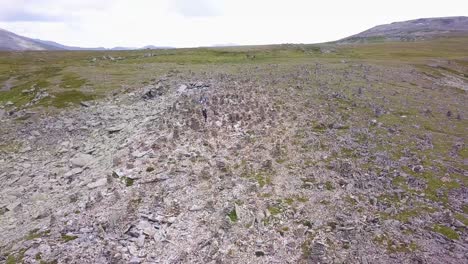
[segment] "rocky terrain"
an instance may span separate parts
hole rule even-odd
[[[171,71],[143,87],[123,90],[99,101],[87,102],[54,115],[26,110],[13,112],[2,120],[0,223],[1,259],[7,263],[441,263],[464,263],[467,257],[466,208],[466,136],[460,130],[466,130],[466,94],[443,84],[427,87],[436,80],[408,67],[395,67],[356,63],[336,62],[291,65],[265,64],[195,72],[185,69]],[[416,98],[421,102],[441,92],[453,103],[449,106],[443,101],[403,106],[401,111],[394,103],[402,92],[408,102]],[[438,119],[453,131],[447,132],[444,127],[424,128],[426,118],[434,124]],[[396,85],[400,79],[411,84],[412,93]],[[377,87],[385,82],[393,88],[388,92]],[[440,144],[439,133],[448,133]],[[448,148],[447,161],[441,148]]]

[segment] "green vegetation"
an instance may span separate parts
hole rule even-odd
[[[273,205],[275,206],[270,206],[267,208],[270,213],[270,214],[274,216],[282,213],[282,208],[278,205]]]
[[[235,208],[233,209],[229,212],[227,216],[228,216],[232,223],[233,222],[237,222],[238,220],[238,218]]]
[[[23,263],[24,255],[27,250],[28,249],[21,249],[18,253],[14,254],[9,254],[7,258],[5,263],[8,264],[16,264]]]
[[[335,189],[332,183],[333,182],[328,181],[326,182],[325,183],[325,189],[329,191],[333,190]]]
[[[40,231],[40,229],[34,229],[29,232],[29,234],[24,238],[27,240],[33,240],[37,238],[41,238],[50,234],[50,230]]]
[[[77,236],[62,234],[61,239],[62,237],[62,241],[66,242],[65,243],[76,239],[79,237]]]
[[[455,231],[449,227],[441,225],[435,224],[432,229],[434,231],[443,235],[449,239],[458,240],[459,238],[459,234]]]
[[[62,76],[62,80],[61,85],[63,88],[69,88],[78,89],[82,87],[82,86],[86,84],[86,80],[80,78],[79,75],[78,75],[74,73],[66,73]]]
[[[398,241],[397,239],[393,239],[387,234],[382,234],[375,237],[374,238],[374,242],[386,248],[387,251],[391,253],[399,253],[397,252],[404,253],[413,252],[419,249],[419,246],[414,242],[412,242],[408,244],[403,243],[402,241]]]
[[[83,93],[83,92],[76,90],[69,90],[71,91],[58,92],[55,96],[54,98],[47,98],[43,100],[40,104],[46,106],[53,106],[57,108],[63,108],[71,105],[80,103],[82,101],[87,101],[94,100],[95,96]]]
[[[265,127],[257,130],[256,124],[248,124],[239,137],[238,146],[228,144],[229,165],[220,167],[221,180],[232,177],[232,183],[248,183],[249,189],[231,196],[235,205],[250,207],[254,197],[270,215],[260,221],[286,237],[297,231],[295,224],[308,231],[301,248],[304,259],[310,257],[314,239],[312,234],[325,220],[303,215],[297,220],[290,217],[318,209],[338,211],[345,205],[344,213],[366,213],[382,220],[394,219],[413,228],[375,237],[374,242],[390,253],[412,253],[420,248],[408,239],[421,236],[421,225],[412,225],[419,220],[429,221],[423,226],[450,239],[460,239],[460,230],[437,224],[432,216],[435,211],[451,210],[455,218],[467,225],[468,206],[455,199],[467,184],[465,160],[468,156],[466,144],[466,89],[452,80],[467,80],[468,37],[407,43],[388,43],[376,38],[363,45],[294,45],[166,50],[151,51],[156,56],[144,57],[145,51],[52,52],[0,53],[0,90],[8,81],[11,87],[0,92],[0,105],[10,100],[15,106],[7,106],[5,110],[24,107],[44,89],[51,95],[28,107],[34,110],[73,107],[84,101],[95,100],[114,93],[127,93],[143,86],[153,84],[163,77],[172,76],[181,83],[204,76],[231,80],[242,88],[243,83],[254,93],[267,95],[270,100],[262,105],[262,96],[258,96],[259,104],[267,109]],[[15,141],[0,142],[0,154],[20,152],[23,144]],[[205,166],[210,156],[202,151],[201,155],[191,156],[190,161],[199,168]],[[136,183],[134,179],[119,176],[115,171],[112,176],[123,186],[130,187]],[[136,211],[149,197],[128,200],[128,207]],[[222,213],[233,223],[240,222],[235,207]],[[25,239],[30,240],[48,236],[48,231],[33,230]],[[242,115],[252,111],[257,115],[258,105],[249,104],[249,109],[239,109]],[[328,222],[325,231],[338,231],[341,227],[335,222]],[[21,262],[21,254],[8,255],[7,263]],[[178,158],[170,157],[166,162],[174,168],[179,166]],[[347,243],[335,244],[330,249],[356,247]],[[73,241],[77,236],[61,235],[61,242]],[[217,188],[210,179],[202,188],[211,189]],[[150,163],[145,172],[152,173],[158,166]],[[205,150],[218,148],[206,139]],[[370,197],[358,194],[361,188],[369,191]],[[322,53],[321,48],[333,47],[331,53]],[[30,116],[23,116],[14,122],[25,121]],[[250,228],[253,223],[248,223],[238,228]],[[256,154],[243,156],[247,150]],[[237,82],[238,75],[246,78]],[[42,262],[40,254],[35,259]]]

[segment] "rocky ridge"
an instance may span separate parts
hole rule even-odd
[[[399,132],[373,118],[362,120],[352,113],[361,107],[373,109],[377,117],[389,111],[365,100],[350,104],[350,96],[361,97],[362,88],[351,87],[353,95],[329,89],[332,84],[351,78],[370,81],[386,81],[387,71],[376,66],[337,64],[295,65],[292,71],[285,72],[277,65],[254,67],[238,74],[214,73],[184,74],[175,72],[156,80],[151,85],[134,90],[127,90],[101,101],[83,102],[81,107],[63,111],[57,115],[26,114],[20,111],[3,116],[1,134],[10,149],[0,152],[0,230],[0,251],[9,253],[0,257],[4,261],[14,259],[32,263],[46,262],[71,263],[407,263],[437,263],[443,258],[446,263],[458,263],[466,258],[467,236],[464,224],[454,218],[454,213],[442,205],[394,186],[391,182],[402,177],[414,188],[423,188],[424,182],[406,172],[385,153],[372,152],[373,140],[362,142],[363,138],[378,137],[372,127],[382,127],[393,133]],[[403,220],[383,216],[395,215],[419,202],[432,205],[430,215]],[[460,239],[450,238],[429,230],[426,217],[439,223],[440,228],[450,228]],[[461,208],[466,197],[466,188],[450,194],[453,208]],[[409,155],[402,162],[416,173],[427,169]],[[372,158],[379,171],[361,169],[363,162]],[[404,69],[393,68],[391,74],[416,79]],[[248,75],[253,70],[267,79]],[[350,149],[354,149],[360,158],[355,160]],[[395,198],[402,207],[396,207],[391,200]],[[277,83],[286,84],[288,88],[279,89]],[[307,83],[312,81],[314,89],[310,91]],[[388,195],[389,200],[382,200],[380,195]]]

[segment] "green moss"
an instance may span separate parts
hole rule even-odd
[[[328,181],[326,183],[325,181],[325,186],[326,190],[329,190],[330,191],[335,189],[332,183],[333,182]]]
[[[272,197],[272,194],[270,193],[259,193],[258,196],[262,198],[268,198]]]
[[[465,225],[468,226],[468,218],[466,218],[463,214],[457,213],[456,215],[455,213],[455,218],[461,222]]]
[[[63,242],[64,240],[65,244],[67,242],[72,241],[78,238],[78,236],[77,236],[62,234],[61,238]]]
[[[59,262],[57,260],[53,260],[49,262],[47,262],[42,260],[38,263],[41,264],[56,264]]]
[[[422,206],[409,210],[403,210],[396,214],[395,215],[391,215],[383,213],[381,215],[383,219],[395,219],[399,221],[404,223],[408,223],[409,222],[411,218],[421,216],[428,213],[432,213],[436,211],[436,209],[424,206],[420,205]]]
[[[18,263],[16,261],[16,257],[13,255],[9,255],[6,260],[6,264],[14,264]]]
[[[468,214],[468,204],[463,204],[462,209],[463,213]]]
[[[345,201],[354,206],[357,205],[357,201],[353,198],[350,196],[345,196]]]
[[[238,218],[235,208],[233,209],[229,212],[227,216],[228,216],[232,223],[233,222],[237,222],[238,220]]]
[[[321,133],[325,132],[328,128],[329,127],[325,124],[321,123],[313,123],[312,126],[312,131],[316,132]]]
[[[448,227],[441,225],[440,225],[437,224],[432,227],[433,231],[434,231],[443,235],[449,239],[456,240],[460,239],[459,238],[459,234],[455,231],[449,227]]]
[[[39,232],[39,229],[34,229],[29,232],[29,234],[24,238],[27,240],[31,240],[39,238],[41,238],[50,234],[50,230],[42,231],[44,232]]]
[[[417,173],[408,168],[403,168],[404,171],[416,177],[420,177],[425,179],[428,187],[424,191],[426,197],[434,201],[440,201],[444,203],[444,204],[448,204],[448,191],[452,189],[460,188],[460,183],[453,181],[445,182],[438,178],[429,168],[424,170],[423,172]]]
[[[24,263],[23,258],[24,260],[24,255],[27,249],[21,249],[18,253],[14,254],[9,254],[7,258],[5,263],[8,264],[17,264]]]
[[[394,239],[390,238],[388,234],[384,234],[374,237],[373,241],[377,244],[386,248],[387,251],[391,253],[406,253],[413,252],[419,249],[419,246],[414,242],[409,243],[411,244],[406,244],[401,241],[398,241]]]
[[[271,180],[272,174],[274,172],[264,170],[256,171],[243,165],[243,169],[241,173],[241,177],[242,177],[255,180],[259,185],[262,188],[267,185],[271,185],[272,183],[272,178]]]
[[[80,91],[76,90],[71,90],[67,91],[61,92],[54,94],[54,97],[44,99],[39,105],[50,106],[56,107],[59,108],[63,108],[74,104],[78,104],[83,101],[90,101],[95,99],[96,97],[93,95],[86,94]]]
[[[274,215],[278,215],[282,213],[282,208],[278,205],[273,205],[275,206],[270,206],[267,208],[271,215],[276,216]]]
[[[309,229],[313,227],[313,225],[311,221],[307,220],[303,220],[302,222],[302,226],[303,225],[309,228]]]
[[[130,187],[134,185],[135,180],[131,178],[124,176],[123,175],[120,179],[120,181],[124,183],[126,187]],[[117,173],[116,175],[118,176]]]
[[[65,88],[69,88],[76,89],[81,87],[86,84],[86,80],[81,78],[80,77],[78,74],[74,73],[67,73],[62,76],[62,81],[61,86]]]
[[[283,201],[287,204],[290,205],[294,203],[294,199],[292,198],[287,198]]]
[[[313,241],[316,235],[309,232],[308,235],[304,241],[301,245],[301,254],[302,252],[301,259],[304,260],[309,260],[312,254],[312,247]]]
[[[11,141],[7,142],[0,144],[0,152],[9,153],[16,153],[21,149],[22,145],[21,143],[14,141]]]
[[[459,156],[463,159],[468,159],[468,148],[467,146],[463,146],[458,153]]]
[[[394,216],[394,219],[398,220],[405,223],[409,222],[409,219],[413,217],[419,216],[422,213],[418,211],[402,211]]]
[[[400,187],[406,190],[408,189],[408,186],[405,178],[401,176],[399,176],[397,177],[392,180],[392,184],[398,187]]]

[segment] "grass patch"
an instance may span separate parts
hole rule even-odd
[[[456,215],[455,213],[455,218],[461,222],[465,225],[468,226],[468,218],[466,218],[463,214],[457,213]]]
[[[274,205],[276,206],[270,206],[267,208],[271,215],[276,216],[274,215],[278,215],[282,213],[282,208],[278,205]]]
[[[238,218],[235,208],[231,210],[227,215],[229,218],[231,222],[237,222],[238,220]]]
[[[335,189],[332,183],[333,182],[328,181],[326,182],[325,183],[325,189],[329,191],[333,190]]]
[[[85,85],[87,81],[85,79],[79,78],[81,77],[77,74],[73,73],[67,73],[62,76],[62,78],[61,87],[65,88],[78,89]]]
[[[27,240],[33,240],[39,238],[41,238],[50,234],[50,230],[47,230],[40,232],[39,233],[39,229],[34,229],[29,232],[29,234],[24,238]]]
[[[419,249],[419,247],[415,242],[411,242],[408,244],[402,242],[391,238],[386,234],[382,234],[375,237],[374,237],[373,241],[377,244],[386,248],[387,251],[391,253],[406,253],[413,252]]]
[[[61,237],[62,241],[66,243],[70,241],[72,241],[78,238],[78,236],[70,235],[63,234]]]
[[[64,108],[71,105],[75,105],[78,104],[83,101],[90,101],[95,99],[97,98],[93,95],[86,94],[80,91],[76,90],[69,90],[71,91],[66,91],[55,94],[54,97],[44,99],[40,104],[41,105],[48,106],[52,106],[58,108]]]
[[[441,234],[448,238],[448,239],[457,240],[460,238],[458,233],[449,227],[448,227],[441,225],[435,224],[432,228],[433,231]]]

